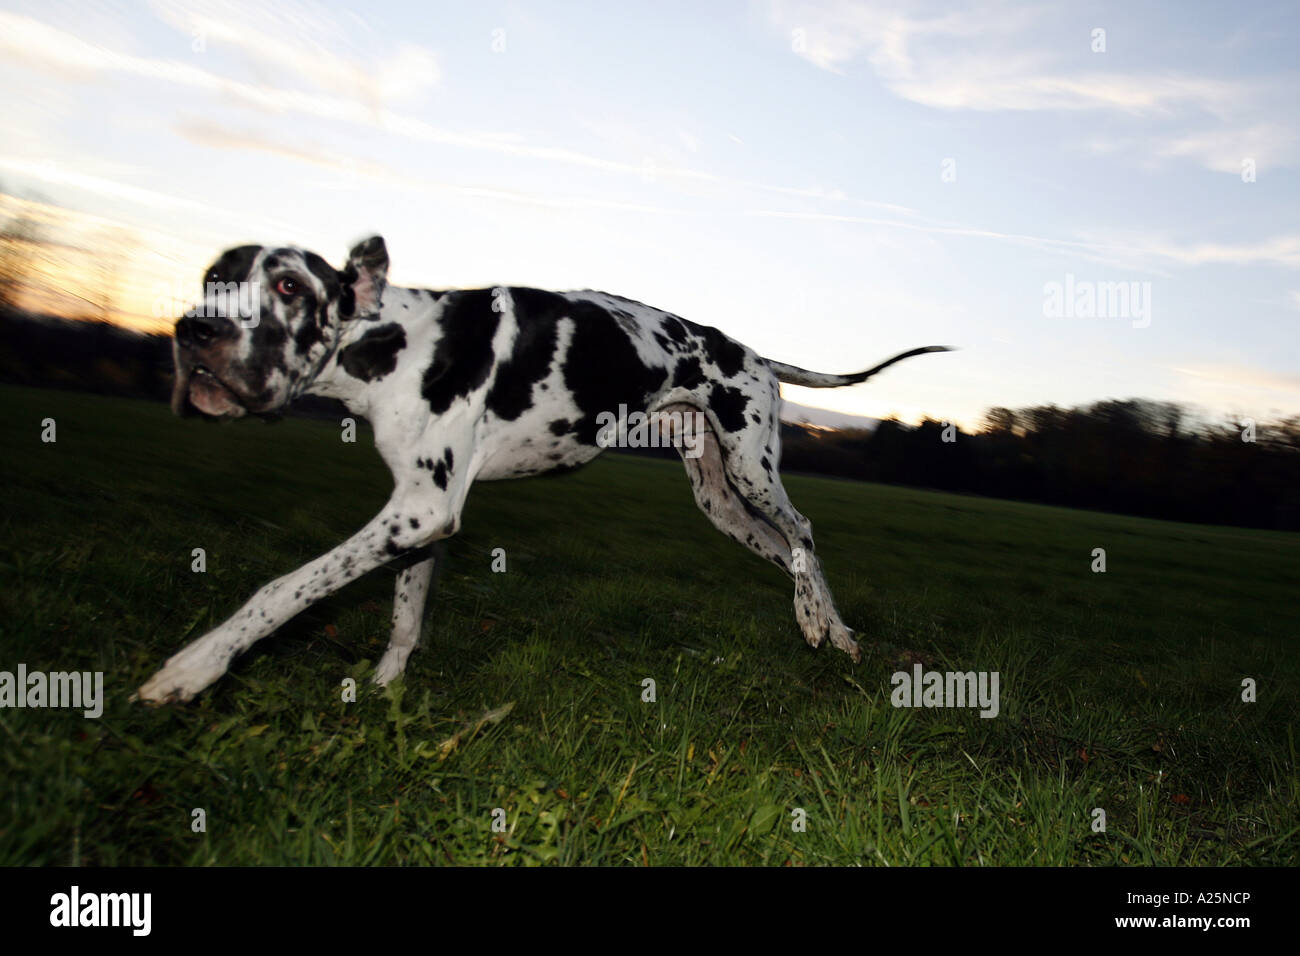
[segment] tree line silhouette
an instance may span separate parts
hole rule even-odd
[[[871,432],[817,432],[787,425],[783,430],[783,468],[866,480],[1185,521],[1300,530],[1300,415],[1269,422],[1199,421],[1188,409],[1174,403],[1129,399],[1100,401],[1071,409],[1048,405],[1017,410],[990,408],[980,429],[972,434],[928,418],[915,428],[887,419]]]

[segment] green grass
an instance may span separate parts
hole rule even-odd
[[[785,479],[793,500],[809,517],[844,619],[878,644],[858,667],[830,648],[813,653],[797,634],[787,579],[715,531],[695,508],[680,465],[611,455],[567,477],[476,486],[404,682],[382,693],[365,681],[386,643],[393,572],[380,570],[314,607],[237,662],[231,673],[192,704],[150,711],[127,697],[169,655],[232,612],[263,583],[337,544],[379,509],[390,483],[366,435],[344,445],[334,424],[304,421],[215,425],[175,420],[162,405],[2,387],[5,507],[0,542],[0,669],[103,670],[107,702],[99,721],[65,710],[0,709],[0,864],[985,864],[1295,864],[1300,843],[1296,750],[1300,536],[1162,522],[806,477]],[[1001,714],[893,708],[888,700],[899,647],[917,652],[930,668],[1000,671]],[[507,716],[440,745],[488,710],[514,702]],[[191,573],[192,548],[207,549],[208,572]],[[1094,547],[1106,548],[1108,573],[1090,573]],[[57,444],[39,441],[44,417],[57,420]],[[1258,703],[1242,703],[1240,682],[1258,681]],[[358,702],[342,702],[343,678],[358,679]],[[507,550],[507,573],[491,573],[491,551]],[[1089,828],[1095,807],[1108,815],[1104,835]],[[641,701],[643,679],[656,680],[657,702]],[[206,810],[206,832],[191,831],[192,809]],[[794,808],[807,811],[806,832],[791,829]],[[492,831],[493,808],[505,810],[506,833]]]

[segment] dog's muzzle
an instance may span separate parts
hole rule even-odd
[[[174,343],[175,381],[171,403],[174,413],[183,416],[190,414],[191,406],[204,414],[215,417],[242,417],[248,410],[237,392],[203,361],[203,356],[219,349],[224,341],[236,337],[235,323],[225,317],[188,316],[177,322]]]

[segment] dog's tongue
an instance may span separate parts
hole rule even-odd
[[[239,417],[245,414],[246,410],[238,401],[233,392],[210,374],[200,370],[186,373],[185,382],[189,400],[195,407],[206,414],[218,417]],[[184,403],[183,383],[178,375],[177,392],[173,397],[173,408],[179,394]]]

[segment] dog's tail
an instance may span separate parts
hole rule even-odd
[[[865,381],[884,369],[902,360],[925,353],[952,351],[951,347],[941,346],[929,346],[912,349],[897,355],[867,370],[855,373],[841,375],[815,372],[769,359],[764,359],[781,382],[813,388],[831,388],[857,384]]]

